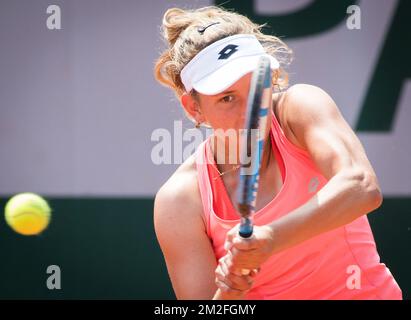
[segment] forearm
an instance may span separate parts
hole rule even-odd
[[[294,210],[285,216],[277,220],[270,224],[273,230],[276,244],[273,253],[276,253],[305,241],[315,236],[334,229],[349,223],[361,216],[370,212],[379,206],[381,201],[378,187],[371,185],[357,174],[346,173],[337,174],[329,180],[327,184],[312,198],[308,202]]]

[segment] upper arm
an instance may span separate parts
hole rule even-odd
[[[341,114],[337,106],[330,96],[318,87],[307,85],[295,85],[288,90],[284,101],[286,106],[284,112],[285,119],[295,138],[302,147],[307,150],[317,167],[328,180],[342,170],[348,170],[359,173],[364,176],[370,188],[379,189],[378,182],[374,171],[366,155],[364,148],[356,135]]]
[[[154,221],[156,234],[165,259],[169,275],[176,295],[178,299],[211,299],[216,291],[216,286],[214,281],[215,277],[214,273],[217,266],[216,259],[209,239],[206,233],[204,223],[199,210],[202,210],[201,203],[197,197],[196,190],[188,187],[170,183],[158,191],[155,201],[154,212]]]

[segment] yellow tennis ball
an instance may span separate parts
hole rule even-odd
[[[47,202],[41,197],[33,193],[23,193],[13,196],[7,203],[5,209],[5,218],[8,225],[15,231],[23,235],[37,235],[47,228],[50,221],[51,210]]]

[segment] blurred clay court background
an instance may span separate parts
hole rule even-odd
[[[183,129],[191,128],[172,92],[157,85],[152,74],[153,64],[163,47],[159,28],[165,9],[175,6],[189,8],[218,4],[223,1],[52,0],[1,0],[0,5],[0,207],[2,211],[8,198],[15,193],[29,191],[44,195],[53,209],[52,223],[41,236],[25,237],[14,233],[6,224],[2,215],[0,221],[0,298],[48,298],[52,299],[115,298],[145,299],[174,298],[162,256],[155,238],[152,221],[153,198],[157,190],[178,165],[155,165],[151,159],[152,149],[157,142],[151,139],[152,132],[159,128],[169,129],[173,136],[174,120],[184,120]],[[411,2],[407,0],[318,1],[302,0],[233,0],[224,2],[226,7],[234,8],[260,23],[267,22],[270,26],[266,31],[282,37],[295,52],[295,59],[289,70],[291,84],[303,82],[320,86],[332,95],[346,119],[359,136],[376,171],[384,194],[384,203],[380,209],[369,216],[382,261],[387,264],[402,288],[405,298],[411,298],[411,172],[410,168],[411,138],[411,45],[406,37],[410,34]],[[59,265],[62,273],[61,290],[48,290],[46,286],[48,265]],[[47,29],[47,6],[54,4],[61,8],[61,30]],[[351,30],[347,27],[347,7],[353,3],[361,8],[361,29]]]

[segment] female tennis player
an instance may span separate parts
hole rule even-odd
[[[289,59],[291,51],[279,38],[261,33],[261,28],[244,16],[215,7],[207,7],[195,10],[169,9],[163,17],[163,28],[168,47],[156,62],[155,74],[158,81],[174,90],[187,114],[196,124],[214,128],[214,134],[201,144],[193,155],[184,162],[156,194],[154,214],[155,228],[176,296],[183,299],[402,299],[401,290],[387,267],[381,263],[366,215],[379,207],[383,200],[376,175],[359,140],[344,119],[331,97],[320,88],[299,83],[284,90],[287,77],[283,67]],[[239,219],[235,205],[239,163],[238,141],[234,149],[222,132],[237,132],[243,127],[251,74],[261,56],[270,57],[273,74],[273,86],[275,90],[262,159],[252,238],[242,239],[238,234]]]

